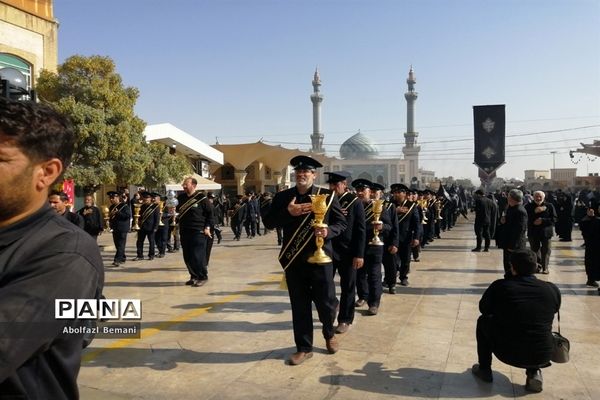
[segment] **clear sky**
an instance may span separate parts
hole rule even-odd
[[[291,148],[309,149],[312,126],[311,81],[317,64],[322,78],[322,127],[327,154],[338,156],[339,145],[359,130],[373,139],[384,157],[399,157],[406,129],[406,79],[411,63],[417,78],[416,127],[421,148],[420,167],[436,171],[436,176],[477,177],[477,169],[473,164],[473,105],[506,104],[507,134],[506,164],[497,173],[504,178],[523,178],[523,169],[552,169],[554,159],[557,168],[579,167],[579,174],[600,171],[600,160],[583,156],[577,165],[572,162],[567,152],[600,137],[600,0],[313,0],[102,0],[55,0],[55,15],[59,22],[59,62],[74,54],[109,56],[114,60],[125,84],[141,90],[136,113],[149,124],[169,122],[208,143],[243,143],[261,140]]]

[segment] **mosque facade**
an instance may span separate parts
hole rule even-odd
[[[339,149],[339,156],[318,158],[323,161],[325,171],[348,171],[354,179],[363,178],[388,186],[393,183],[402,183],[417,188],[427,187],[435,178],[434,172],[419,168],[419,156],[420,148],[417,144],[418,132],[414,130],[415,114],[415,105],[418,95],[415,89],[416,78],[411,65],[407,80],[408,89],[404,96],[407,102],[407,130],[404,134],[403,158],[386,158],[380,157],[378,145],[369,137],[359,131],[344,142]],[[320,91],[321,81],[318,70],[316,70],[312,81],[313,91],[311,98],[313,105],[313,133],[311,137],[312,147],[310,151],[316,155],[322,155],[324,134],[321,130],[321,112],[320,108],[324,98]]]

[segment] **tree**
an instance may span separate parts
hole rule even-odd
[[[58,68],[58,74],[43,70],[38,80],[36,89],[41,100],[52,104],[60,111],[70,116],[73,121],[78,138],[71,166],[66,170],[65,177],[74,179],[77,184],[94,188],[103,183],[121,185],[142,183],[151,160],[150,150],[143,135],[145,122],[135,115],[134,109],[139,93],[136,88],[123,86],[121,78],[117,73],[114,62],[108,57],[96,56],[86,57],[77,55],[69,58]]]
[[[157,188],[170,181],[178,182],[182,180],[184,176],[189,175],[193,172],[191,164],[185,156],[181,154],[171,154],[168,147],[159,143],[149,143],[149,152],[151,160],[146,169],[145,177],[142,183],[145,187],[152,188]]]

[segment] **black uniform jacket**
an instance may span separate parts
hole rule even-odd
[[[390,231],[383,231],[383,238],[385,250],[387,250],[391,246],[399,247],[398,217],[395,206],[394,202],[384,201],[384,213],[386,213],[390,221],[391,227]]]
[[[543,239],[550,239],[553,235],[554,225],[557,219],[556,211],[553,204],[547,202],[543,202],[539,205],[534,202],[531,202],[525,206],[528,216],[528,237]],[[542,219],[541,225],[534,225],[533,222],[538,218]]]
[[[279,192],[274,196],[272,205],[270,209],[266,214],[261,216],[264,224],[269,230],[278,227],[283,228],[283,242],[280,261],[283,267],[307,263],[307,259],[313,254],[316,249],[316,242],[314,236],[305,242],[295,258],[290,262],[285,255],[292,250],[290,244],[307,215],[294,217],[288,212],[287,207],[294,197],[295,197],[298,204],[311,202],[309,195],[314,194],[330,194],[327,198],[327,203],[332,202],[325,215],[324,223],[328,225],[328,232],[323,249],[330,257],[332,254],[332,247],[331,240],[339,235],[347,226],[346,220],[342,212],[337,196],[331,194],[331,190],[321,189],[313,185],[305,194],[301,195],[295,187]],[[314,215],[312,212],[307,218],[314,221]]]
[[[410,243],[412,240],[421,238],[422,232],[422,225],[419,214],[419,209],[417,205],[410,201],[406,200],[405,202],[399,203],[394,203],[395,207],[394,208],[397,214],[398,224],[398,242],[401,244]],[[405,207],[411,211],[405,212],[399,211],[396,207]]]
[[[491,316],[493,321],[494,353],[503,361],[511,365],[533,365],[549,361],[553,349],[552,326],[554,314],[559,310],[561,302],[560,291],[554,284],[540,280],[531,274],[530,276],[516,276],[505,279],[495,280],[484,293],[479,304],[480,312],[485,316]]]
[[[140,230],[143,230],[149,232],[157,231],[160,220],[160,215],[159,206],[153,203],[149,204],[143,204],[140,209],[140,215],[138,225],[140,226]]]
[[[247,212],[247,208],[246,203],[242,203],[240,204],[236,203],[233,208],[233,213],[231,218],[232,222],[232,225],[240,224],[246,220]],[[270,207],[266,209],[265,210],[266,213],[267,211]]]
[[[128,203],[122,202],[118,204],[112,204],[109,208],[109,222],[110,228],[114,231],[123,233],[129,231],[130,225],[131,211]]]
[[[332,241],[333,247],[333,256],[337,261],[347,257],[358,258],[364,258],[364,243],[366,239],[366,230],[364,209],[362,203],[354,193],[346,192],[338,197],[342,211],[346,219],[347,227],[342,233]]]
[[[48,206],[44,206],[37,212],[21,221],[0,229],[0,398],[49,399],[57,400],[79,398],[76,379],[80,366],[83,334],[64,334],[64,329],[81,327],[81,320],[55,319],[55,299],[99,299],[104,283],[104,272],[102,260],[97,244],[91,236],[76,227]]]

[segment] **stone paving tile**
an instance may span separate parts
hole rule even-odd
[[[275,234],[236,243],[226,228],[224,241],[214,248],[209,269],[209,281],[204,287],[192,288],[183,284],[189,277],[179,252],[152,261],[130,262],[119,268],[107,267],[105,295],[110,298],[141,298],[143,303],[143,339],[120,342],[106,339],[95,340],[85,352],[79,379],[81,399],[280,399],[413,399],[492,398],[587,399],[600,398],[600,334],[600,295],[585,286],[580,238],[569,244],[553,242],[551,275],[540,277],[557,283],[563,292],[561,330],[572,342],[571,362],[544,369],[544,393],[532,394],[524,392],[525,372],[494,360],[494,384],[478,383],[469,370],[476,359],[475,327],[481,294],[492,281],[502,277],[501,251],[494,249],[489,253],[470,253],[474,243],[471,223],[461,223],[456,229],[445,233],[422,253],[421,262],[411,264],[410,287],[398,286],[396,296],[384,293],[379,315],[365,316],[360,308],[348,333],[339,336],[341,350],[335,355],[327,354],[315,311],[314,357],[299,366],[289,366],[284,362],[294,349],[288,293],[280,288],[281,272],[276,262]],[[134,257],[134,235],[129,235],[128,257]],[[108,266],[112,260],[112,253],[103,253]],[[108,244],[109,236],[102,235],[99,242]],[[106,345],[118,348],[105,351]]]

